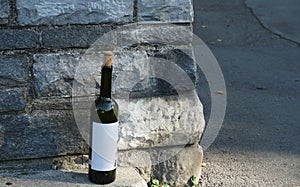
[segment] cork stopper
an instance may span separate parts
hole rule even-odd
[[[108,66],[108,67],[112,66],[113,54],[113,52],[111,51],[103,51],[104,57],[104,61],[103,66]]]

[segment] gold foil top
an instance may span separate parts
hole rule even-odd
[[[104,57],[104,62],[103,66],[112,66],[113,54],[113,52],[111,51],[103,51]]]

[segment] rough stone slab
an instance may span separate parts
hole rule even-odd
[[[8,23],[9,11],[9,4],[8,0],[0,0],[0,24],[6,24]]]
[[[57,171],[53,170],[41,171],[37,171],[26,174],[22,174],[15,176],[10,177],[8,176],[0,176],[0,186],[8,186],[6,183],[12,183],[9,186],[16,187],[20,186],[25,187],[38,186],[51,187],[55,186],[74,187],[74,186],[79,187],[107,186],[108,187],[147,187],[147,183],[139,175],[134,168],[126,167],[120,167],[117,171],[116,179],[113,183],[106,185],[97,185],[89,181],[87,171],[73,172]]]
[[[34,59],[35,63],[33,64],[35,87],[38,97],[56,96],[69,97],[72,95],[72,89],[74,77],[77,85],[74,85],[73,90],[73,96],[85,96],[94,95],[99,93],[99,86],[101,79],[101,66],[103,58],[103,55],[98,53],[89,55],[80,56],[79,53],[58,53],[56,54],[40,54],[34,55]],[[144,63],[137,64],[136,61],[140,60],[140,62],[146,59],[145,53],[129,52],[131,53],[116,53],[114,60],[114,72],[112,93],[122,95],[122,92],[129,92],[136,88],[130,82],[138,82],[147,78],[148,70]],[[121,74],[122,74],[121,78],[116,78]],[[122,77],[126,77],[126,79],[122,79]],[[142,88],[138,89],[142,91]]]
[[[204,119],[202,111],[202,105],[197,95],[192,93],[181,98],[174,96],[152,98],[148,98],[132,100],[130,102],[123,100],[118,100],[119,107],[123,109],[120,112],[120,122],[119,135],[120,137],[118,146],[120,150],[140,148],[158,147],[191,144],[198,142],[204,129]]]
[[[4,89],[0,90],[0,111],[11,111],[24,110],[26,106],[25,93],[25,89],[23,88],[7,88],[9,89]]]
[[[70,154],[87,152],[87,148],[85,143],[82,139],[75,124],[73,115],[71,111],[45,111],[47,112],[42,111],[36,112],[30,117],[17,115],[0,115],[2,125],[1,130],[2,138],[0,150],[0,160],[24,159],[46,157]]]
[[[197,68],[196,63],[194,59],[193,53],[191,48],[174,48],[176,49],[162,50],[157,52],[153,54],[152,58],[150,60],[150,64],[156,63],[157,65],[151,68],[152,73],[154,76],[159,78],[151,82],[151,86],[155,91],[161,95],[165,95],[180,94],[183,92],[194,90],[198,79],[197,74]]]
[[[201,174],[201,168],[203,157],[203,151],[201,147],[196,143],[196,144],[182,148],[167,148],[158,150],[152,155],[152,159],[159,160],[163,161],[153,166],[152,173],[153,178],[157,178],[164,183],[170,184],[170,186],[174,187],[178,186],[179,187],[184,186],[188,183],[191,176],[194,176],[198,182]],[[173,157],[168,159],[164,157],[169,154],[173,151],[176,153]]]
[[[163,49],[159,52],[155,52],[151,58],[148,56],[147,52],[142,50],[138,51],[117,51],[114,55],[114,63],[112,92],[115,98],[124,98],[132,97],[136,98],[165,95],[170,95],[174,94],[174,87],[179,92],[190,91],[194,89],[197,78],[196,75],[196,66],[192,54],[191,49],[187,48],[181,49]],[[35,86],[38,96],[57,96],[70,97],[71,93],[74,96],[91,96],[99,93],[99,87],[101,79],[101,65],[103,60],[103,56],[100,52],[89,51],[85,54],[80,56],[74,53],[70,54],[43,54],[33,56],[36,62],[33,66],[34,68]],[[160,84],[155,78],[162,79],[171,84],[171,87],[164,84]]]
[[[137,14],[138,18],[138,21],[154,21],[172,23],[189,23],[193,22],[193,7],[192,0],[170,0],[154,1],[142,0],[138,0],[137,2],[138,10]]]
[[[42,47],[45,48],[53,48],[57,49],[58,48],[79,47],[85,48],[86,47],[90,47],[94,42],[112,29],[110,26],[89,26],[87,27],[73,27],[57,28],[53,29],[53,28],[42,29],[42,36],[41,34],[42,42]]]
[[[203,151],[201,147],[196,142],[196,144],[185,146],[171,147],[155,148],[120,151],[118,152],[119,164],[124,167],[133,167],[138,169],[140,174],[146,181],[150,181],[150,177],[160,179],[161,182],[166,183],[171,185],[169,186],[185,186],[190,178],[191,176],[195,176],[197,181],[199,180],[201,172],[201,168],[203,157]]]
[[[161,51],[153,53],[153,57],[149,57],[146,51],[141,50],[131,51],[123,51],[115,52],[114,58],[113,83],[112,92],[115,98],[139,98],[164,95],[174,95],[174,89],[179,92],[190,91],[196,88],[194,85],[197,79],[196,74],[196,67],[191,50],[187,48],[181,49],[162,49]],[[81,96],[94,95],[99,93],[99,89],[95,85],[100,83],[101,76],[100,75],[99,61],[103,60],[103,55],[90,53],[92,54],[85,55],[81,60],[76,72],[75,79],[78,84],[73,87],[73,96]],[[161,79],[167,83],[172,84],[169,86],[164,86],[167,84],[162,84],[156,79]],[[91,75],[88,77],[85,75]]]
[[[39,97],[55,96],[70,97],[72,94],[72,89],[74,78],[76,85],[74,85],[73,96],[85,96],[94,95],[99,93],[99,87],[101,76],[101,67],[104,55],[100,54],[83,55],[81,56],[77,53],[61,53],[59,54],[40,54],[34,55],[35,62],[33,66],[34,71],[35,89]],[[114,60],[113,88],[111,92],[115,95],[121,95],[125,92],[128,93],[133,90],[137,91],[142,90],[147,86],[135,86],[130,83],[134,82],[138,83],[147,78],[148,72],[147,66],[143,62],[146,58],[145,52],[128,52],[126,53],[116,53]],[[121,78],[116,78],[121,74],[122,74]],[[125,75],[126,79],[122,79]],[[141,63],[134,63],[138,61]]]
[[[36,32],[35,32],[31,30],[19,30],[5,29],[1,29],[0,32],[0,50],[5,49],[20,49],[33,48],[37,47],[38,42],[39,38]]]
[[[190,45],[193,40],[193,34],[191,26],[182,26],[167,24],[168,25],[161,24],[163,25],[155,24],[133,24],[126,26],[122,27],[117,30],[117,36],[118,42],[117,46],[123,48],[125,47],[138,46],[142,44],[151,45],[155,46],[156,45],[161,47],[167,45],[171,46],[174,45],[176,46],[181,45]],[[153,1],[147,1],[150,3]]]
[[[150,181],[152,173],[152,164],[150,152],[148,149],[134,149],[130,150],[120,151],[118,153],[118,160],[117,162],[119,166],[124,167],[131,167],[136,168],[141,176],[146,181]]]
[[[195,91],[192,91],[180,97],[175,96],[153,97],[134,99],[116,99],[120,109],[119,112],[119,119],[120,123],[119,130],[119,139],[118,146],[119,150],[128,150],[142,148],[158,147],[184,145],[199,142],[200,138],[204,129],[205,122],[204,121],[202,105]],[[73,109],[76,121],[82,135],[85,140],[89,140],[90,130],[89,126],[90,122],[90,112],[89,110],[93,101],[92,99],[88,102],[84,104],[79,102],[79,100],[84,98],[78,98],[76,101],[74,98]],[[82,109],[86,106],[86,110]]]
[[[0,56],[0,85],[8,85],[23,84],[26,82],[29,72],[27,66],[28,62],[29,64],[29,59],[25,57],[19,57],[7,55],[8,56]]]
[[[84,1],[78,0],[65,0],[67,1],[47,0],[42,1],[34,0],[17,0],[16,3],[18,16],[17,21],[22,25],[39,25],[44,24],[48,25],[50,24],[55,25],[78,24],[97,24],[106,22],[123,23],[132,21],[133,15],[133,0],[88,0]]]
[[[40,97],[55,96],[59,96],[70,97],[72,89],[72,83],[74,76],[76,67],[79,61],[79,54],[75,53],[71,54],[71,53],[62,54],[56,53],[58,54],[40,54],[34,55],[34,59],[35,63],[33,64],[34,80],[35,86],[35,90],[39,98]]]

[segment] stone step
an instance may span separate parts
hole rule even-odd
[[[61,186],[68,187],[75,187],[73,186],[80,187],[98,186],[113,187],[147,187],[147,183],[138,173],[134,168],[130,167],[118,167],[117,172],[117,176],[116,181],[112,183],[107,185],[97,185],[89,181],[87,172],[70,172],[58,170],[35,171],[25,172],[18,172],[14,173],[10,171],[9,173],[1,175],[0,178],[0,186],[18,187],[22,186],[23,187],[36,187],[34,186],[51,187]]]

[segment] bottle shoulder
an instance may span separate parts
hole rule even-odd
[[[93,104],[91,108],[92,120],[92,121],[104,123],[110,123],[117,122],[118,120],[118,112],[119,110],[117,102],[113,99],[109,98],[98,97]]]
[[[114,110],[114,109],[119,107],[118,106],[117,102],[114,99],[110,98],[100,97],[96,99],[95,102],[96,109],[99,110],[107,111]]]

